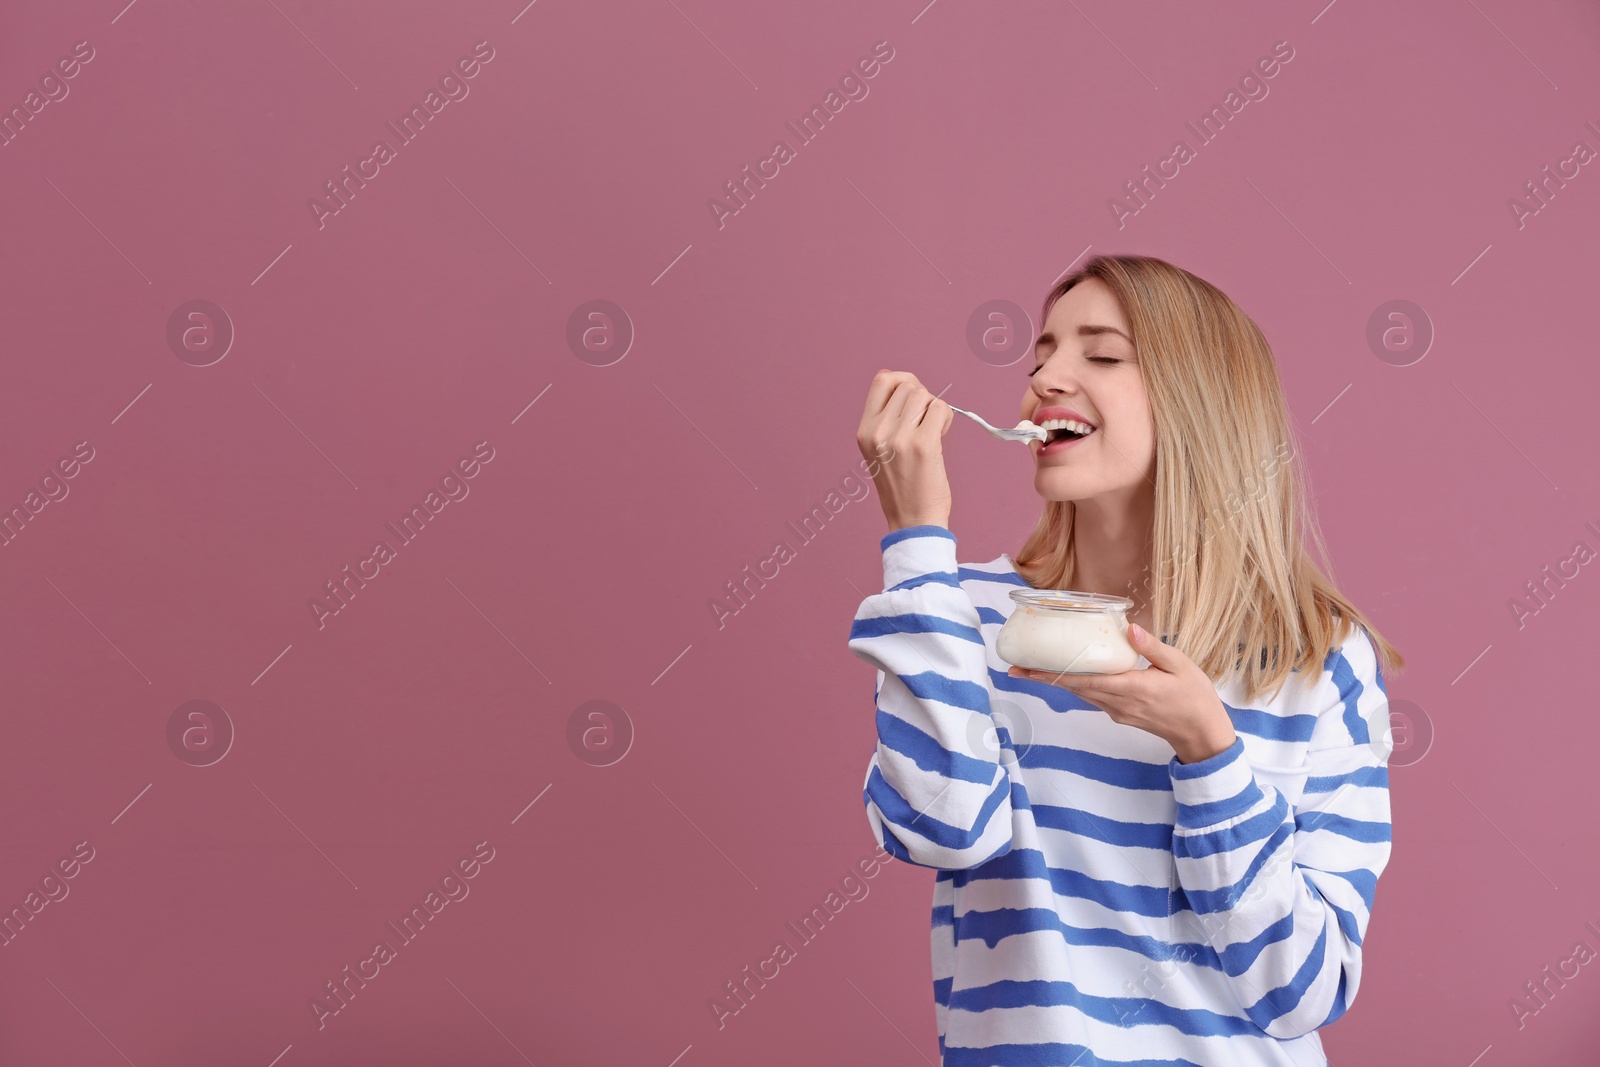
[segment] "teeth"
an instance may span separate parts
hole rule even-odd
[[[1048,431],[1060,429],[1068,429],[1080,434],[1087,434],[1094,429],[1087,424],[1075,420],[1063,419],[1050,419],[1036,424]]]

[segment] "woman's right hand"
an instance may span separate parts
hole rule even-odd
[[[921,525],[934,525],[948,527],[951,507],[951,492],[942,456],[942,437],[953,421],[953,409],[928,391],[910,372],[880,370],[871,383],[856,440],[863,456],[877,465],[873,478],[890,531]]]

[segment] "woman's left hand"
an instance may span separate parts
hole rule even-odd
[[[1237,734],[1211,679],[1190,659],[1173,646],[1162,643],[1136,624],[1129,624],[1129,643],[1151,664],[1148,669],[1133,669],[1115,674],[1061,674],[1012,666],[1008,674],[1063,687],[1105,711],[1115,722],[1142,729],[1166,740],[1172,747],[1180,763],[1191,764],[1218,754],[1231,746]]]

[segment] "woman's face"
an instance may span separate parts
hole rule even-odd
[[[1041,425],[1062,418],[1089,424],[1094,430],[1075,442],[1029,442],[1036,464],[1035,489],[1046,500],[1081,500],[1153,489],[1155,450],[1154,425],[1130,330],[1114,293],[1102,282],[1091,277],[1075,285],[1056,301],[1035,345],[1034,370],[1021,406],[1022,417]]]

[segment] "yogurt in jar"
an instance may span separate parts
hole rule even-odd
[[[1130,598],[1064,590],[1040,590],[1031,588],[1011,590],[1010,595],[1017,605],[997,635],[996,648],[1000,657],[1008,663],[1025,668],[1062,673],[1107,674],[1131,670],[1143,659],[1127,639],[1128,624],[1126,614],[1133,604]]]

